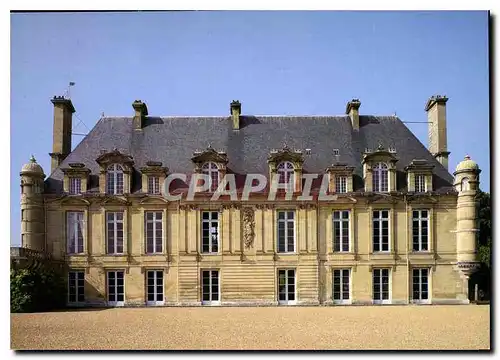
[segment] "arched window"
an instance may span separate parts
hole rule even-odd
[[[214,190],[215,192],[218,187],[219,183],[219,170],[216,164],[212,162],[207,162],[203,164],[202,169],[202,174],[208,175],[209,179],[209,190],[213,192]]]
[[[117,164],[111,164],[107,169],[106,180],[106,184],[107,194],[112,194],[116,195],[123,194],[124,186],[124,178],[123,169],[121,165]]]
[[[461,181],[461,191],[468,191],[469,189],[469,179],[466,177],[464,177]]]
[[[388,190],[388,166],[384,163],[378,163],[373,166],[372,171],[372,179],[373,191],[376,192],[387,192]]]
[[[277,169],[278,179],[278,183],[280,184],[284,184],[293,186],[294,176],[294,167],[292,163],[287,161],[278,164]]]

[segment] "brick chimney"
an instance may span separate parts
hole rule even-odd
[[[361,104],[361,102],[357,99],[353,99],[347,103],[346,108],[346,114],[348,114],[351,119],[353,130],[359,130],[359,108]]]
[[[240,128],[240,123],[241,107],[241,103],[237,100],[233,100],[230,105],[230,109],[233,125],[233,130],[239,130]]]
[[[144,127],[144,123],[145,119],[148,114],[147,105],[140,100],[135,100],[132,105],[135,111],[135,114],[133,120],[133,125],[134,129],[139,130],[140,130]]]
[[[428,118],[428,137],[429,139],[428,148],[432,155],[448,170],[448,157],[450,153],[447,148],[447,136],[446,113],[446,103],[448,100],[447,96],[436,95],[429,98],[426,104],[425,108]]]
[[[70,99],[65,99],[64,96],[55,96],[50,100],[54,105],[53,141],[53,150],[49,154],[51,157],[51,172],[53,172],[69,154],[71,151],[71,141],[72,119],[72,114],[76,112]]]

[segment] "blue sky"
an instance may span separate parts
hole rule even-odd
[[[426,121],[425,102],[433,94],[447,94],[448,142],[451,172],[467,153],[482,167],[481,188],[489,192],[490,176],[488,62],[488,16],[487,12],[233,12],[206,12],[27,14],[11,14],[11,244],[20,244],[19,171],[33,153],[49,176],[52,139],[53,108],[49,98],[63,94],[71,80],[77,84],[70,91],[76,111],[74,132],[89,132],[83,124],[76,126],[80,118],[91,129],[102,114],[130,116],[134,113],[131,104],[136,98],[146,101],[150,115],[228,115],[230,100],[240,99],[244,114],[299,114],[339,115],[344,112],[346,102],[354,97],[361,100],[360,114],[391,115],[395,112],[403,121]],[[426,146],[428,124],[406,124]],[[83,137],[73,136],[73,149]]]

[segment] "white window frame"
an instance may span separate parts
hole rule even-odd
[[[412,252],[430,252],[430,209],[412,209]],[[427,249],[422,250],[422,246],[423,240],[422,242],[423,228],[423,222],[427,222]],[[415,237],[414,230],[415,232],[414,222],[418,220],[418,248],[416,251],[414,248],[415,241]],[[424,217],[422,214],[423,210],[427,212],[427,216]],[[415,217],[415,213],[418,215]]]
[[[106,255],[121,255],[125,254],[125,236],[126,232],[125,225],[125,212],[121,211],[108,211],[105,213],[106,219]],[[118,225],[120,222],[122,225],[122,235],[121,239],[123,252],[117,252],[118,244]],[[109,243],[111,239],[109,237],[109,227],[111,224],[113,227],[113,252],[109,252]],[[122,219],[118,221],[118,214],[122,214]],[[113,215],[113,217],[110,221],[109,215]]]
[[[153,195],[157,195],[161,194],[160,187],[160,180],[159,176],[150,175],[149,177],[148,175],[148,185],[147,190],[148,194]]]
[[[420,193],[426,192],[427,191],[426,176],[425,174],[421,174],[417,173],[414,177],[415,181],[414,182],[415,188],[415,192]]]
[[[164,232],[163,225],[164,215],[163,211],[144,211],[144,228],[145,250],[145,254],[162,254],[164,247]],[[152,224],[152,235],[153,251],[149,251],[148,244],[149,242],[148,225]],[[158,225],[160,228],[160,249],[158,249],[158,240],[157,235]],[[148,219],[148,214],[152,214],[152,219]]]
[[[372,168],[372,192],[389,192],[390,187],[389,180],[389,171],[387,163],[376,163]],[[384,187],[385,184],[387,188]]]
[[[106,174],[106,193],[113,195],[122,195],[124,192],[124,183],[125,179],[123,167],[119,164],[114,163],[108,166]]]
[[[278,304],[283,305],[296,305],[297,303],[297,297],[298,293],[297,288],[297,269],[295,268],[278,268],[276,274],[277,292],[277,296]],[[287,300],[280,300],[280,291],[279,293],[280,285],[280,273],[281,271],[285,271],[285,276],[286,296]],[[290,300],[288,299],[289,295],[288,289],[289,283],[289,271],[293,271],[294,277],[293,275],[294,281],[294,300]]]
[[[332,252],[338,253],[343,252],[351,252],[351,241],[350,210],[334,210],[332,214]],[[335,247],[336,237],[335,230],[337,226],[340,228],[340,250],[336,250]],[[343,236],[343,230],[347,227],[347,237],[348,241],[347,246],[347,250],[344,249]],[[335,215],[337,212],[339,216],[336,220]],[[345,213],[347,213],[347,217],[344,217]]]
[[[68,271],[68,287],[67,298],[68,304],[75,305],[83,305],[85,302],[85,270],[73,270],[73,269]],[[75,287],[75,301],[72,301],[70,295],[70,288]],[[75,277],[73,286],[72,282],[70,274],[73,273]],[[83,300],[79,300],[79,295],[83,295]],[[83,279],[79,279],[80,275],[83,275]],[[79,284],[80,281],[83,281],[83,284]]]
[[[221,180],[220,177],[220,173],[219,168],[216,163],[212,162],[208,161],[210,162],[205,162],[202,166],[201,170],[202,174],[203,174],[208,176],[209,184],[209,192],[215,192],[217,189]],[[214,182],[214,179],[216,179],[216,182]]]
[[[283,161],[278,164],[276,168],[276,173],[278,177],[278,187],[280,188],[284,187],[286,189],[295,189],[295,167],[292,162],[287,161]],[[282,183],[282,174],[284,180]]]
[[[220,212],[216,211],[201,211],[201,235],[200,237],[201,241],[200,245],[201,247],[200,252],[203,254],[219,254],[221,250],[220,242],[221,234]],[[208,251],[204,251],[204,245],[206,238],[203,233],[204,224],[208,224],[209,237],[208,240]],[[217,249],[214,252],[214,241],[215,239]],[[205,219],[205,214],[208,214],[208,219]],[[213,227],[214,223],[216,223],[218,227]],[[216,219],[213,218],[215,213]]]
[[[69,177],[69,194],[75,195],[77,194],[81,194],[81,185],[82,179],[79,177]]]
[[[125,283],[125,278],[126,272],[123,270],[108,270],[106,273],[106,295],[107,305],[110,306],[121,307],[125,305],[125,299],[126,294]],[[120,271],[123,275],[123,300],[121,301],[116,300],[118,284],[117,286],[117,275]],[[109,283],[110,273],[114,273],[115,283],[114,288],[115,286],[115,301],[111,301],[109,300],[110,292],[110,285]]]
[[[345,175],[335,175],[335,192],[338,193],[347,193],[347,176]]]
[[[372,271],[372,300],[373,304],[391,304],[392,302],[392,269],[390,268],[386,268],[380,267],[382,268],[373,268]],[[382,286],[382,271],[387,269],[388,273],[388,299],[376,300],[375,297],[374,285],[375,279],[375,273],[380,270],[380,281],[379,285]],[[382,291],[380,286],[380,292],[382,296]]]
[[[146,294],[146,306],[161,306],[165,304],[165,273],[163,270],[153,269],[147,269],[146,272],[146,290],[145,288]],[[157,295],[159,294],[158,287],[158,274],[160,273],[162,274],[161,278],[162,296],[162,300],[157,300]],[[154,283],[153,289],[153,293],[149,293],[149,284],[150,274],[152,274]],[[155,300],[149,300],[149,294],[153,294]]]
[[[352,302],[352,272],[350,268],[333,268],[332,271],[332,291],[331,295],[332,301],[335,304],[351,304]],[[336,271],[340,271],[340,277],[341,281],[339,285],[340,285],[340,290],[341,288],[340,295],[341,299],[335,299],[335,290],[334,292],[335,284],[335,273]],[[348,271],[348,282],[349,292],[348,290],[349,295],[348,299],[344,299],[343,296],[343,292],[342,288],[344,284],[343,280],[344,278],[344,272]]]
[[[386,253],[391,252],[391,209],[372,209],[372,249],[374,253]],[[382,250],[383,236],[383,221],[387,221],[387,232],[388,232],[387,236],[388,250]],[[375,250],[375,222],[379,222],[379,230],[378,228],[379,234],[379,250]],[[382,217],[382,212],[387,210],[387,217]],[[376,212],[379,212],[379,217],[375,217]]]
[[[412,268],[412,290],[411,288],[412,303],[417,304],[430,304],[431,302],[431,293],[430,295],[431,289],[430,279],[431,277],[431,269],[428,267],[415,267],[417,268]],[[414,275],[414,271],[418,271],[419,285],[419,295],[421,298],[422,294],[422,270],[427,270],[427,299],[415,299],[414,296],[414,281],[415,277]]]
[[[277,210],[276,215],[276,237],[277,241],[276,246],[276,252],[280,254],[293,253],[297,253],[296,235],[297,231],[296,226],[296,214],[295,210]],[[293,250],[290,251],[288,248],[288,234],[289,230],[287,225],[292,222],[293,226]],[[279,227],[280,223],[284,223],[284,240],[285,250],[280,252],[280,234]],[[293,219],[289,219],[289,212],[293,213]],[[280,219],[280,213],[284,213],[284,219]]]
[[[85,244],[84,221],[84,211],[67,211],[66,214],[66,245],[67,254],[71,255],[76,254],[83,254],[85,251]],[[74,244],[75,251],[71,251],[70,246],[72,239],[73,236],[75,240],[75,246]],[[80,227],[81,235],[81,240],[79,237],[78,230],[78,226]],[[78,251],[80,246],[81,246],[81,251]]]
[[[200,275],[201,289],[201,304],[203,305],[216,306],[220,305],[221,301],[221,273],[220,269],[213,269],[210,268],[206,269],[201,269]],[[204,300],[203,297],[204,293],[203,282],[203,272],[210,272],[209,281],[209,294],[210,300]],[[217,271],[217,283],[218,281],[217,288],[218,289],[217,296],[217,300],[212,300],[213,294],[214,294],[213,289],[213,278],[212,273]]]

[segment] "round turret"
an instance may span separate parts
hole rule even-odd
[[[23,165],[20,175],[41,175],[42,177],[46,177],[45,176],[43,169],[36,161],[36,160],[33,155],[31,155],[30,162]]]
[[[471,159],[469,155],[466,155],[463,161],[462,161],[458,164],[456,168],[455,173],[465,171],[475,171],[479,170],[479,167],[477,163]]]

